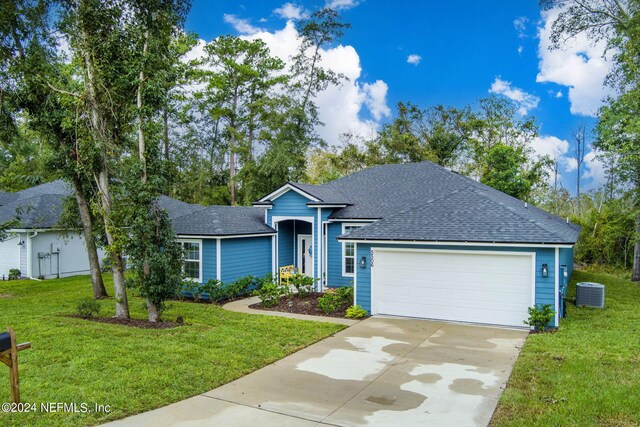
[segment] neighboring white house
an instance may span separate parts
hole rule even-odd
[[[6,239],[0,242],[0,280],[7,280],[10,269],[20,269],[22,277],[49,279],[53,278],[89,274],[89,264],[83,236],[74,231],[68,231],[60,228],[59,222],[63,209],[64,199],[73,194],[69,184],[58,180],[13,193],[0,192],[0,223],[19,217],[19,224],[10,230]],[[185,203],[163,196],[160,199],[160,204],[173,218],[204,207]],[[105,252],[101,249],[97,249],[100,260],[105,257]]]

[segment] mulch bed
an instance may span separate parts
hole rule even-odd
[[[70,315],[67,317],[77,318],[89,321],[101,323],[114,324],[145,329],[168,329],[184,325],[179,323],[163,321],[155,322],[151,322],[147,320],[139,319],[121,319],[113,317],[84,317],[77,315]]]
[[[253,309],[269,311],[285,312],[308,315],[322,316],[327,317],[344,318],[349,304],[346,304],[337,311],[333,313],[329,314],[324,313],[318,306],[317,299],[323,295],[323,293],[311,293],[304,297],[294,296],[290,298],[282,298],[277,306],[270,307],[266,307],[259,303],[248,306]]]

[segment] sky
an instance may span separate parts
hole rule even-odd
[[[602,85],[612,63],[603,57],[604,45],[591,43],[584,35],[572,40],[561,50],[549,50],[551,26],[558,10],[541,12],[536,1],[488,0],[409,1],[405,0],[324,0],[289,2],[281,0],[250,0],[229,2],[218,0],[194,0],[186,24],[187,30],[197,33],[203,44],[225,34],[264,39],[273,54],[287,61],[299,45],[294,23],[326,5],[340,11],[343,21],[352,24],[341,40],[323,51],[323,66],[344,74],[350,79],[339,87],[330,87],[316,99],[324,126],[317,131],[329,144],[339,144],[342,132],[371,138],[383,123],[393,119],[396,103],[409,101],[425,108],[439,104],[458,107],[476,104],[479,99],[493,94],[509,98],[516,104],[519,114],[535,116],[540,126],[540,135],[532,144],[537,154],[559,158],[560,183],[574,193],[577,174],[572,133],[582,124],[589,130],[593,128],[597,111],[611,91]],[[596,188],[604,182],[604,170],[594,151],[588,150],[583,167],[582,187],[588,190]]]

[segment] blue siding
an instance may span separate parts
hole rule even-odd
[[[369,312],[371,311],[371,262],[370,255],[371,245],[358,244],[356,250],[357,260],[364,256],[366,259],[366,268],[361,268],[358,264],[356,267],[356,304],[359,305]]]
[[[551,304],[555,310],[555,248],[530,248],[467,246],[463,247],[455,246],[404,245],[375,244],[374,247],[386,247],[420,249],[460,250],[495,251],[524,252],[536,252],[535,280],[536,284],[535,295],[535,300],[536,304]],[[371,295],[370,256],[371,244],[359,243],[357,249],[357,260],[364,256],[368,259],[366,268],[356,267],[357,279],[357,303],[369,311],[371,310]],[[548,277],[542,277],[542,264],[547,264],[548,268]]]
[[[293,235],[293,230],[292,221],[283,221],[278,224],[278,236],[277,240],[278,248],[278,267],[294,264]]]
[[[216,279],[217,275],[217,260],[216,239],[203,239],[202,244],[202,282]]]
[[[267,214],[268,218],[268,222],[271,226],[273,216],[310,216],[317,217],[317,209],[307,207],[306,205],[310,200],[299,194],[293,191],[289,191],[274,200],[272,208],[268,210]]]
[[[271,272],[271,237],[249,237],[246,238],[221,239],[221,279],[223,283],[230,283],[234,282],[239,278],[250,275],[258,277],[264,277],[267,273]]]
[[[354,278],[350,276],[343,276],[342,271],[342,243],[335,239],[342,234],[342,223],[330,223],[328,226],[327,257],[327,285],[330,287],[352,286]]]
[[[571,248],[560,248],[560,265],[566,265],[568,273],[567,280],[570,280],[573,271],[574,251],[573,247]]]

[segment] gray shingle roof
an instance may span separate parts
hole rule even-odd
[[[31,197],[23,198],[4,205],[0,207],[0,223],[13,220],[18,216],[19,220],[18,224],[16,228],[50,228],[55,227],[63,210],[64,196],[56,194],[38,194]]]
[[[194,212],[205,208],[204,206],[195,204],[190,204],[167,196],[161,195],[158,201],[158,206],[167,211],[169,217],[173,220],[177,218]]]
[[[201,235],[214,236],[237,235],[260,234],[268,234],[275,233],[275,230],[265,223],[265,209],[257,207],[231,206],[210,206],[177,218],[173,221],[174,229],[178,235]]]
[[[438,199],[430,200],[422,205],[404,210],[366,226],[353,230],[346,236],[353,239],[376,240],[428,241],[449,242],[540,243],[574,243],[578,236],[579,228],[567,227],[571,229],[571,234],[556,226],[555,222],[536,220],[533,216],[523,214],[520,210],[494,199],[489,192],[471,186],[461,190],[456,190]]]
[[[430,162],[415,163],[375,166],[331,182],[317,186],[301,184],[293,184],[324,202],[349,203],[347,207],[335,210],[329,218],[334,219],[383,219],[375,224],[350,232],[350,237],[362,239],[397,239],[418,240],[549,243],[576,243],[581,228],[565,220],[505,194],[465,176],[457,174]]]

